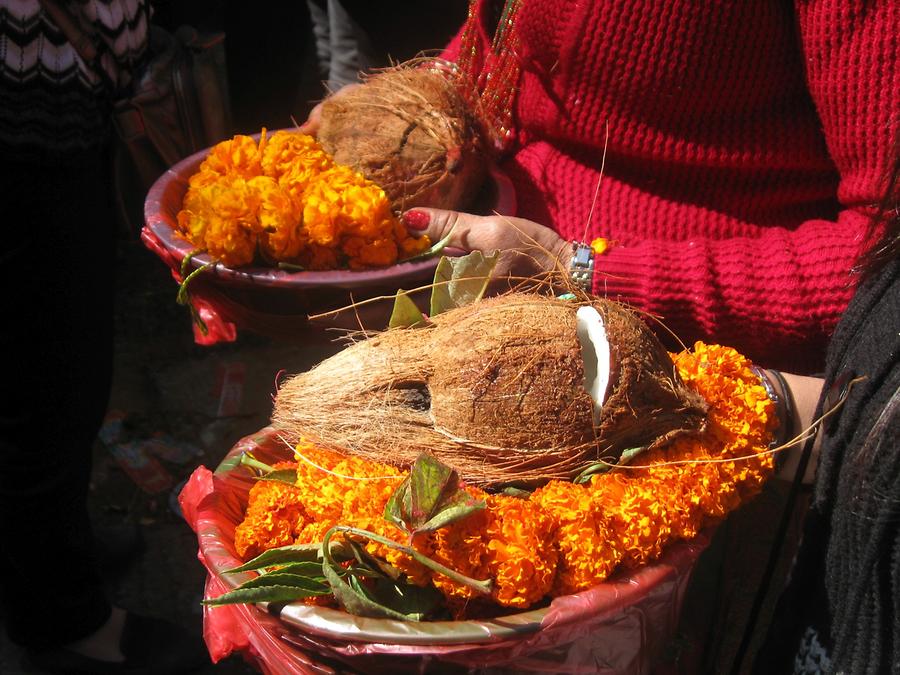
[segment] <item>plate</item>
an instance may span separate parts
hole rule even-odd
[[[316,636],[316,647],[333,655],[395,653],[400,645],[421,654],[446,655],[451,650],[491,645],[495,649],[505,644],[516,657],[583,639],[596,651],[604,639],[608,649],[621,654],[623,638],[640,645],[645,640],[662,643],[672,633],[683,593],[696,559],[709,543],[709,532],[703,531],[690,541],[672,543],[660,559],[635,570],[619,572],[602,584],[573,595],[557,597],[546,606],[483,620],[412,622],[354,616],[339,610],[300,603],[279,604],[259,603],[259,607],[276,618],[295,635]],[[269,426],[238,441],[221,461],[210,484],[211,492],[195,495],[197,511],[189,510],[197,534],[203,561],[210,573],[229,591],[254,576],[251,572],[226,573],[241,564],[233,545],[234,528],[242,519],[249,489],[255,482],[248,471],[238,468],[240,457],[246,451],[265,464],[292,459],[293,454],[283,442],[277,429]],[[647,636],[647,625],[655,627]]]
[[[231,268],[217,262],[209,271],[218,281],[231,286],[244,287],[294,289],[330,288],[351,290],[397,288],[412,281],[430,282],[440,256],[400,263],[384,268],[361,270],[289,271],[270,267],[251,267]],[[145,227],[164,251],[156,250],[161,256],[165,252],[168,265],[181,260],[194,249],[192,244],[180,236],[176,229],[177,218],[188,186],[188,181],[209,153],[209,149],[204,149],[175,164],[154,182],[144,203]],[[493,168],[473,210],[482,213],[498,213],[511,216],[515,213],[515,194],[510,178]],[[209,254],[198,254],[191,259],[194,269],[213,262]]]

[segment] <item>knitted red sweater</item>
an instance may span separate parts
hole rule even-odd
[[[598,259],[593,290],[655,314],[687,343],[701,339],[732,345],[761,364],[804,372],[821,366],[826,341],[856,285],[851,269],[868,229],[867,207],[878,200],[900,114],[900,2],[880,0],[862,3],[827,0],[736,2],[698,2],[694,0],[524,0],[519,13],[521,79],[514,111],[515,144],[502,166],[517,186],[517,215],[550,226],[567,239],[609,238],[616,245]],[[608,127],[607,157],[591,223],[589,219]],[[479,14],[483,41],[490,32],[487,7]],[[446,51],[451,59],[458,51],[458,38]]]

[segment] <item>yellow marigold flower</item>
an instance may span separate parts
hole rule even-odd
[[[604,254],[609,248],[610,243],[607,239],[602,237],[598,237],[591,241],[590,246],[593,253],[598,256]]]
[[[259,201],[257,220],[260,231],[260,248],[269,259],[277,261],[288,261],[296,259],[306,242],[306,238],[295,215],[292,199],[278,184],[275,180],[267,176],[258,176],[248,182],[249,187],[257,194]]]
[[[586,486],[557,481],[552,481],[533,493],[531,500],[537,503],[556,523],[555,537],[556,547],[559,553],[559,569],[554,582],[553,595],[565,594],[588,588],[608,577],[619,562],[622,554],[615,541],[610,538],[605,516],[601,508],[594,507],[594,496],[598,497],[595,504],[602,505],[603,492],[598,489],[595,496]],[[613,489],[617,481],[605,481],[607,489]]]
[[[285,181],[297,185],[301,193],[312,177],[331,167],[333,163],[332,158],[326,153],[312,136],[295,132],[280,130],[270,137],[266,146],[261,153],[261,164],[263,173],[279,182]]]
[[[488,508],[493,517],[489,521],[484,533],[487,544],[487,576],[495,580],[493,597],[499,605],[520,608],[529,607],[547,595],[552,587],[556,576],[558,555],[552,535],[556,524],[550,515],[542,510],[539,505],[528,500],[502,495],[489,495]]]
[[[206,187],[208,187],[222,178],[222,174],[219,173],[201,165],[201,168],[189,178],[188,183],[189,188],[188,192]]]
[[[185,197],[182,210],[177,214],[177,223],[178,231],[190,242],[197,247],[205,248],[205,235],[208,218],[208,213],[212,211],[212,207],[208,200],[208,185],[203,188],[190,188]]]
[[[487,576],[486,548],[485,534],[488,523],[494,517],[489,508],[475,513],[469,517],[438,530],[429,537],[429,548],[431,556],[438,562],[471,578],[482,579]],[[443,576],[435,575],[432,581],[436,587],[448,596],[471,599],[477,596],[472,589],[460,585]],[[475,490],[469,490],[479,498],[485,498],[485,493]],[[424,551],[418,544],[417,550]]]
[[[207,250],[211,256],[229,266],[239,266],[248,264],[253,261],[257,246],[257,241],[259,197],[242,177],[223,178],[210,186],[199,189],[199,202],[208,205],[186,220],[185,225],[193,232],[202,230],[202,240],[191,240],[194,244]],[[202,221],[202,228],[198,223]]]
[[[231,139],[220,142],[211,148],[209,155],[201,164],[200,171],[207,171],[224,176],[233,174],[246,178],[251,178],[262,174],[261,160],[257,142],[252,137],[245,135],[236,135]]]
[[[283,130],[268,137],[264,128],[259,144],[248,136],[238,135],[213,147],[194,175],[190,177],[182,209],[176,217],[179,232],[196,246],[231,267],[252,263],[258,250],[267,262],[292,262],[314,270],[384,267],[425,250],[430,244],[427,238],[412,239],[391,210],[389,201],[381,188],[348,167],[335,165],[333,160],[310,135]]]
[[[412,237],[406,236],[399,239],[399,259],[403,260],[422,253],[428,249],[431,245],[430,238],[426,235],[419,237]]]
[[[349,258],[351,269],[357,269],[371,267],[380,267],[392,265],[396,262],[398,253],[397,246],[393,239],[384,238],[368,241],[360,237],[351,236],[344,239],[341,248],[342,252]]]
[[[257,245],[257,236],[251,229],[252,223],[244,223],[222,218],[217,214],[211,213],[206,216],[205,240],[205,248],[213,258],[231,267],[238,267],[251,263],[255,256]]]

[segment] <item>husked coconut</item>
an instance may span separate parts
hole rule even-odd
[[[328,97],[323,103],[317,139],[338,163],[351,166],[384,189],[396,212],[416,206],[452,209],[463,209],[473,201],[486,176],[486,159],[477,121],[462,93],[465,82],[453,66],[432,59],[398,66],[367,77],[361,85]]]
[[[338,450],[397,465],[410,465],[423,450],[456,469],[465,481],[486,487],[539,484],[555,478],[571,479],[599,458],[614,464],[627,448],[654,448],[681,434],[699,431],[705,423],[706,402],[680,380],[669,355],[640,317],[618,303],[595,299],[588,303],[565,301],[534,294],[508,294],[440,314],[426,328],[392,329],[348,347],[311,370],[288,378],[276,395],[272,421],[291,440],[306,439]]]

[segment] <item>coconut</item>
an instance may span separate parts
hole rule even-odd
[[[475,115],[463,96],[465,80],[453,66],[436,60],[419,60],[380,71],[367,77],[361,85],[328,97],[323,103],[317,139],[338,163],[351,166],[384,189],[396,212],[417,206],[452,209],[463,209],[473,201],[486,176],[484,148]]]
[[[534,486],[552,479],[570,480],[599,459],[614,465],[629,448],[655,448],[679,435],[699,431],[705,423],[706,402],[681,381],[666,350],[639,316],[618,303],[596,299],[581,304],[533,294],[508,294],[436,315],[428,327],[392,329],[351,345],[309,371],[288,378],[275,396],[272,421],[292,443],[302,438],[336,450],[395,465],[408,466],[425,450],[455,469],[466,482],[488,488],[506,485]]]

